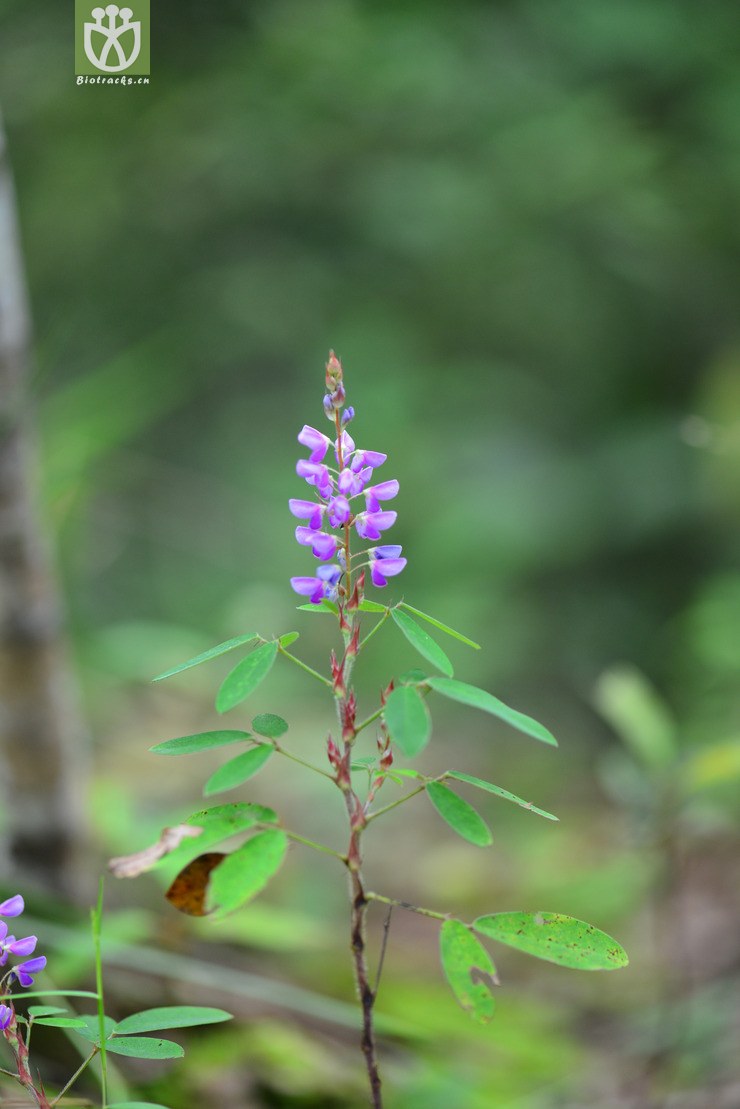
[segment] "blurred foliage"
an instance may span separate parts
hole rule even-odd
[[[740,78],[737,4],[727,0],[700,7],[688,0],[469,0],[461,4],[335,0],[205,4],[156,0],[149,88],[75,87],[71,59],[71,10],[50,0],[3,0],[0,88],[19,194],[37,337],[34,390],[43,440],[41,483],[98,754],[93,808],[105,852],[132,851],[191,810],[207,759],[165,774],[147,746],[212,725],[211,695],[226,670],[217,663],[166,689],[147,686],[147,677],[211,644],[253,628],[269,634],[300,628],[306,660],[324,664],[326,624],[296,612],[286,578],[307,566],[284,503],[295,494],[296,431],[320,420],[322,367],[329,345],[343,355],[360,445],[389,451],[388,474],[402,481],[396,540],[410,559],[401,585],[411,602],[459,626],[487,649],[449,648],[458,673],[545,722],[562,739],[560,752],[546,751],[469,712],[440,704],[426,764],[486,776],[558,813],[563,823],[549,827],[490,799],[495,845],[486,853],[455,844],[425,809],[405,809],[375,833],[377,877],[391,893],[473,913],[547,905],[594,920],[629,947],[634,969],[596,982],[507,955],[496,1019],[488,1030],[471,1029],[444,991],[429,923],[395,919],[379,1007],[419,1030],[385,1045],[388,1084],[403,1109],[673,1104],[704,1106],[732,1097],[730,984],[737,986],[737,788],[740,717],[740,337],[737,323]],[[347,1031],[258,1002],[244,1005],[241,1026],[194,1037],[179,1070],[131,1072],[148,1095],[179,1108],[224,1107],[354,1105],[355,1045]],[[304,853],[216,947],[162,913],[154,884],[110,890],[111,898],[149,907],[148,939],[216,958],[347,1000],[341,876]],[[291,722],[291,742],[319,757],[329,719],[301,677],[275,669],[249,711],[278,711]],[[270,767],[247,795],[274,805],[309,835],[332,839],[341,823],[312,785]],[[415,662],[411,649],[383,630],[367,653],[366,690]]]

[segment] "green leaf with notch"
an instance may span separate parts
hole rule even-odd
[[[115,1036],[106,1040],[106,1051],[117,1054],[134,1058],[163,1060],[183,1057],[184,1053],[182,1046],[172,1041],[145,1037],[126,1036],[119,1038]]]
[[[225,713],[247,698],[266,677],[273,665],[277,654],[278,646],[274,641],[258,647],[238,664],[225,679],[220,688],[216,700],[216,708],[218,712]]]
[[[495,1005],[492,988],[497,982],[496,969],[487,951],[467,927],[459,921],[450,919],[443,923],[440,935],[440,953],[443,970],[455,996],[463,1008],[479,1023],[487,1023],[493,1018]]]
[[[483,710],[503,720],[521,732],[550,745],[557,746],[557,740],[545,727],[533,719],[518,711],[511,708],[486,691],[472,685],[448,678],[431,677],[427,679],[427,684],[434,690],[444,696],[463,704]]]
[[[252,726],[255,732],[264,737],[276,739],[283,735],[288,729],[288,723],[281,717],[271,713],[263,713],[254,717],[252,721]]]
[[[160,681],[210,660],[234,649],[244,644],[260,638],[257,633],[247,633],[247,634],[230,639],[158,675],[152,679],[153,683]]]
[[[490,830],[478,812],[466,801],[461,798],[446,786],[438,782],[430,782],[425,786],[428,797],[439,814],[458,835],[477,846],[486,846],[492,843],[492,836]]]
[[[133,1014],[119,1022],[116,1028],[116,1035],[136,1034],[217,1023],[233,1019],[233,1015],[222,1009],[197,1006],[166,1006],[143,1011]]]
[[[453,771],[447,771],[450,777],[474,786],[514,803],[547,819],[554,821],[559,821],[557,817],[510,792],[489,782],[461,772]]]
[[[425,702],[414,686],[399,686],[391,692],[386,702],[383,714],[391,737],[405,756],[409,758],[415,757],[427,746],[431,733],[431,718]]]
[[[281,866],[287,850],[288,840],[282,829],[269,829],[253,836],[234,852],[227,856],[212,873],[208,893],[208,907],[221,916],[237,909],[259,893]]]
[[[569,968],[587,970],[609,970],[622,968],[628,964],[628,956],[622,947],[611,937],[587,923],[572,917],[549,912],[508,912],[482,916],[472,922],[475,930],[493,939],[531,955]]]
[[[426,621],[426,622],[461,642],[477,650],[481,649],[480,645],[433,617],[409,605],[405,602],[401,602],[398,607],[410,612]]]
[[[258,772],[274,753],[274,747],[269,744],[260,744],[237,756],[217,769],[204,785],[203,794],[207,796],[235,788],[242,784]]]
[[[187,736],[174,738],[157,744],[149,749],[151,752],[163,755],[176,755],[196,753],[247,740],[251,738],[248,732],[236,730],[216,730]]]
[[[453,667],[448,657],[439,645],[413,620],[406,613],[394,608],[391,612],[392,618],[407,639],[418,652],[434,666],[451,679],[453,673]]]

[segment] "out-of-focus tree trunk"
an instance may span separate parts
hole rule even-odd
[[[3,126],[0,116],[0,875],[20,891],[33,885],[71,895],[85,883],[79,867],[84,820],[82,803],[88,743],[78,710],[75,684],[67,658],[58,598],[49,553],[34,495],[36,459],[29,385],[30,317],[17,221],[15,199]]]

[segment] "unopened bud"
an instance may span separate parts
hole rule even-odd
[[[338,770],[341,762],[341,752],[330,734],[327,741],[327,751],[328,761],[334,770]]]
[[[385,690],[381,691],[380,698],[382,706],[383,704],[384,706],[386,702],[391,693],[395,689],[395,684],[392,678]]]

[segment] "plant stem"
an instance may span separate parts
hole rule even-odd
[[[83,1062],[56,1097],[51,1102],[52,1107],[56,1106],[64,1095],[72,1086],[80,1075],[90,1063],[97,1053],[98,1049],[93,1047],[92,1052]]]
[[[385,806],[368,814],[366,818],[368,823],[383,814],[402,804],[425,790],[425,785],[422,785],[411,792],[399,798]]]
[[[383,706],[382,706],[363,721],[355,726],[355,736],[366,727],[380,717],[383,712]]]
[[[360,647],[364,647],[372,637],[382,626],[389,616],[389,610],[386,610],[381,617],[360,643]]]
[[[95,959],[95,968],[97,999],[98,1021],[100,1040],[101,1087],[102,1109],[106,1109],[108,1097],[108,1084],[106,1046],[105,1042],[106,1036],[102,968],[102,947],[101,942],[104,889],[104,880],[101,875],[99,886],[99,891],[97,905],[91,912]]]
[[[375,901],[392,906],[396,906],[430,918],[445,921],[450,919],[450,914],[441,913],[403,901],[388,897],[372,892],[368,892],[365,894],[367,901]]]
[[[286,649],[278,643],[278,651],[284,656],[292,661],[303,670],[328,687],[332,689],[332,684],[330,680],[324,677],[319,673],[286,650]]]
[[[287,758],[333,781],[334,777],[329,773],[288,751],[277,743],[276,741],[272,741],[275,751]]]
[[[284,833],[288,838],[320,852],[326,853],[335,857],[346,864],[347,860],[346,856],[327,846],[317,843],[298,834],[283,829]]]

